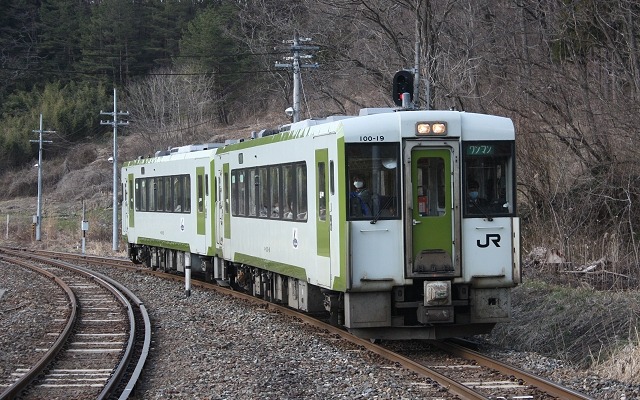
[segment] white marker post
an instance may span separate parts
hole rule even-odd
[[[184,254],[185,260],[185,293],[186,297],[190,297],[191,291],[191,256],[188,252]]]

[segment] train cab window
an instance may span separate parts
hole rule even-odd
[[[463,171],[464,187],[463,192],[465,217],[480,217],[509,216],[515,214],[515,171],[514,167],[515,149],[513,142],[497,142],[468,142],[463,144]]]
[[[400,147],[398,143],[353,143],[345,145],[345,155],[347,166],[347,177],[346,200],[350,220],[398,219],[400,215],[399,207],[400,203],[400,193],[399,151]]]

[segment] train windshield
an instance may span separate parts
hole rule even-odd
[[[464,189],[462,194],[464,201],[464,212],[466,217],[481,217],[510,216],[515,214],[515,193],[514,142],[496,142],[469,142],[463,143],[463,175]]]
[[[347,169],[348,219],[356,220],[400,219],[399,207],[399,147],[398,143],[380,143],[376,144],[362,143],[346,144],[345,153]]]

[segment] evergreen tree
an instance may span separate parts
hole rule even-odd
[[[136,41],[136,27],[139,21],[137,12],[138,7],[137,3],[125,0],[106,0],[93,7],[91,11],[91,17],[86,20],[83,26],[81,39],[82,49],[82,56],[81,65],[84,72],[106,79],[115,85],[123,85],[135,73],[136,63],[140,53],[139,45]]]
[[[3,0],[0,4],[0,111],[8,94],[17,89],[25,89],[30,87],[34,79],[38,78],[37,70],[38,66],[38,59],[36,51],[36,37],[37,5],[33,1],[23,0]]]
[[[228,115],[226,103],[235,96],[239,96],[242,91],[245,71],[248,63],[246,51],[238,40],[234,39],[239,30],[237,14],[237,9],[233,3],[224,3],[211,6],[196,16],[188,26],[180,42],[180,63],[192,65],[195,72],[212,74],[214,77],[216,96],[220,101],[219,114],[220,122],[228,123]]]
[[[82,50],[80,41],[82,24],[89,16],[90,11],[88,3],[71,0],[43,0],[39,12],[40,19],[39,30],[39,54],[42,66],[51,81],[55,79],[72,80],[76,78],[71,72],[75,69],[82,55]]]
[[[146,45],[153,54],[154,67],[167,67],[171,66],[173,58],[179,55],[179,43],[182,33],[187,27],[190,21],[194,19],[198,12],[207,7],[204,2],[194,1],[168,1],[156,0],[150,4],[147,18],[149,26],[147,37]]]

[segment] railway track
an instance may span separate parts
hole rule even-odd
[[[255,303],[260,303],[264,307],[302,320],[306,323],[320,328],[328,335],[338,336],[343,339],[356,344],[384,358],[430,379],[438,383],[452,394],[464,399],[486,399],[491,398],[516,399],[591,399],[587,396],[520,369],[489,358],[462,346],[444,342],[420,342],[421,350],[403,348],[394,344],[399,342],[388,342],[382,345],[358,338],[342,330],[294,310],[267,302],[245,294],[212,284],[194,281],[191,285],[214,290]],[[108,264],[177,281],[183,281],[182,277],[140,268],[120,259],[108,259],[97,257],[88,257],[75,254],[56,254],[56,257],[72,259],[77,262],[82,259],[89,263]]]
[[[0,257],[6,262],[28,268],[52,279],[65,291],[68,310],[59,331],[48,333],[53,340],[46,349],[40,349],[44,354],[39,361],[30,367],[16,370],[13,374],[17,379],[0,393],[0,399],[23,398],[115,398],[126,399],[133,389],[147,355],[150,342],[150,322],[144,306],[130,291],[108,277],[70,263],[24,252],[0,249]]]

